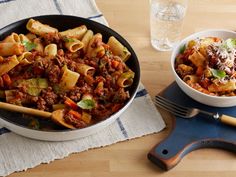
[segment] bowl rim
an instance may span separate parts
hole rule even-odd
[[[228,33],[235,34],[235,39],[236,37],[236,32],[231,30],[225,29],[206,29],[208,30],[204,30],[194,33],[193,33],[182,39],[175,47],[172,52],[171,57],[171,69],[175,77],[176,80],[177,78],[180,83],[189,89],[193,92],[202,96],[208,97],[212,99],[222,100],[226,99],[228,100],[232,100],[236,99],[236,96],[218,96],[206,94],[195,89],[191,87],[182,80],[176,72],[175,69],[175,63],[176,57],[179,52],[180,47],[186,44],[189,40],[193,38],[197,38],[197,36],[202,35],[205,33],[213,32],[217,32]],[[209,37],[211,36],[207,36],[205,37]],[[214,37],[213,35],[212,37]],[[235,104],[236,106],[236,103]]]
[[[103,29],[109,30],[109,31],[117,36],[125,43],[125,47],[129,48],[131,53],[132,53],[134,58],[135,58],[138,70],[138,73],[135,73],[136,78],[137,76],[136,86],[134,87],[134,91],[130,97],[121,109],[111,115],[107,118],[89,126],[84,128],[76,129],[53,130],[43,130],[33,129],[29,127],[19,124],[16,122],[6,119],[0,115],[0,119],[14,125],[20,128],[26,129],[33,132],[39,132],[45,134],[50,133],[63,134],[67,132],[75,132],[73,133],[80,132],[85,132],[91,129],[94,129],[100,127],[98,126],[103,126],[107,124],[107,122],[114,120],[119,117],[119,115],[123,113],[130,105],[133,101],[135,97],[139,87],[141,78],[140,75],[141,73],[139,61],[137,56],[134,50],[127,40],[121,35],[120,34],[109,27],[101,23],[94,21],[90,19],[78,16],[70,15],[48,14],[50,15],[46,15],[32,16],[18,20],[5,26],[1,28],[0,29],[1,33],[5,33],[9,30],[6,30],[11,26],[13,26],[18,23],[22,23],[32,18],[38,20],[42,18],[54,17],[61,18],[59,17],[68,18],[77,18],[78,20],[87,21],[96,25]]]

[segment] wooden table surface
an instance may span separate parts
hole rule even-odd
[[[167,128],[163,131],[159,133],[142,137],[137,139],[119,143],[107,147],[95,149],[80,153],[70,155],[66,158],[54,161],[49,164],[43,164],[36,167],[25,172],[13,173],[10,177],[31,176],[70,177],[74,176],[79,177],[108,177],[112,176],[116,177],[154,177],[158,176],[171,177],[195,177],[199,176],[212,177],[236,177],[236,157],[233,153],[217,149],[203,149],[192,152],[186,156],[177,166],[170,171],[164,172],[148,160],[146,156],[149,150],[157,143],[164,139],[170,131],[171,127],[170,118],[164,114],[163,116],[167,124]],[[170,58],[171,52],[158,52],[152,48],[150,43],[149,12],[149,0],[96,0],[97,4],[109,23],[110,27],[127,39],[136,52],[141,65],[141,80],[152,97],[170,84],[174,79],[170,70]],[[214,28],[236,29],[236,0],[189,0],[188,10],[186,15],[182,37],[184,37],[194,32],[205,29]]]

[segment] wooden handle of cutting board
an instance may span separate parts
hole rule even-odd
[[[152,148],[152,149],[148,154],[148,159],[158,166],[162,169],[167,171],[171,169],[177,165],[182,159],[182,158],[190,152],[197,149],[204,148],[219,148],[234,151],[236,150],[236,146],[234,143],[221,140],[220,140],[207,139],[203,140],[192,142],[188,144],[182,144],[183,149],[173,148],[174,144],[168,144],[169,142],[164,141],[159,144],[158,144]],[[171,141],[174,142],[174,141],[175,140]]]

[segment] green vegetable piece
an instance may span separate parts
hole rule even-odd
[[[77,103],[78,106],[83,109],[89,109],[87,110],[92,109],[94,108],[96,103],[95,102],[93,99],[83,99]]]
[[[22,43],[28,52],[29,51],[30,51],[36,48],[38,46],[36,44],[29,41],[22,41]]]
[[[235,48],[236,46],[236,39],[234,39],[230,38],[226,40],[225,43],[226,47],[229,48]]]
[[[211,72],[213,76],[220,79],[225,77],[226,75],[225,71],[221,70],[213,69],[211,69]]]
[[[39,96],[40,93],[42,89],[41,88],[31,87],[27,89],[27,93],[30,95],[35,96]]]
[[[61,93],[62,91],[59,86],[60,85],[55,85],[57,84],[53,85],[53,91],[57,94]]]
[[[38,83],[38,87],[41,88],[47,88],[48,87],[48,83],[47,79],[43,78],[36,78],[36,79]]]
[[[180,52],[179,50],[180,54],[183,54],[186,48],[186,46],[184,45],[180,47]]]
[[[31,78],[33,79],[22,80],[18,80],[16,86],[19,87],[24,87],[26,88],[26,92],[31,95],[34,96],[38,96],[40,94],[41,90],[46,88],[48,87],[48,83],[47,79],[43,78]]]
[[[66,42],[73,42],[76,41],[72,38],[66,38],[66,36],[63,40]]]
[[[24,86],[29,87],[46,88],[48,87],[48,83],[47,79],[43,78],[33,78],[31,79],[23,80],[19,80],[18,83],[18,85],[16,86],[20,87]]]

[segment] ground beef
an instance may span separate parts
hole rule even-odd
[[[68,68],[69,69],[73,71],[76,71],[77,65],[77,63],[69,58],[67,57],[66,56],[64,61]]]
[[[55,58],[55,62],[59,67],[63,67],[65,63],[65,59],[64,56],[57,55]]]
[[[86,93],[91,93],[93,89],[93,88],[86,83],[84,83],[84,84],[80,89],[82,94],[83,92],[83,94]]]
[[[48,76],[49,81],[53,83],[59,83],[61,70],[60,70],[59,66],[55,65],[49,65],[49,66],[46,71],[46,72]]]
[[[38,109],[43,110],[47,110],[47,111],[51,110],[53,104],[56,104],[58,102],[58,98],[57,94],[54,93],[51,87],[46,88],[48,89],[42,90],[41,95],[42,96],[39,96],[37,103],[37,105]]]
[[[38,97],[36,96],[27,95],[26,99],[27,99],[29,103],[36,103],[38,101]]]
[[[43,66],[37,65],[38,66],[34,66],[36,65],[32,66],[32,71],[35,76],[38,77],[42,76],[44,74],[44,70]]]
[[[81,96],[81,91],[79,87],[75,87],[75,88],[71,90],[68,94],[68,97],[74,101],[77,102],[80,100]]]
[[[111,115],[111,110],[110,110],[103,108],[97,108],[99,109],[94,109],[92,110],[92,114],[94,117],[94,119],[100,120],[104,120],[105,119]]]
[[[41,97],[39,97],[37,103],[37,108],[40,110],[47,110],[46,103],[46,101]]]
[[[44,34],[42,37],[43,39],[43,43],[44,45],[53,44],[51,43],[57,44],[58,48],[63,48],[63,43],[64,43],[63,39],[61,39],[58,33],[52,33],[54,34],[50,33],[46,33],[48,34]]]
[[[181,78],[184,78],[186,75],[193,74],[194,70],[193,67],[183,64],[179,64],[177,68],[176,67],[176,71]]]
[[[52,87],[48,87],[46,90],[42,90],[42,94],[41,94],[43,98],[44,98],[48,105],[52,105],[56,103],[57,102],[57,98],[58,98],[57,94],[54,93]]]
[[[87,126],[87,125],[84,121],[74,118],[73,115],[69,114],[65,114],[64,118],[66,122],[73,125],[74,127],[79,128],[83,128]]]
[[[121,103],[128,99],[129,97],[129,93],[124,90],[125,89],[121,88],[115,92],[113,97],[112,100],[113,103]]]
[[[95,58],[89,58],[89,59],[85,57],[84,59],[84,63],[95,68],[98,68],[99,66],[99,58],[93,57]]]

